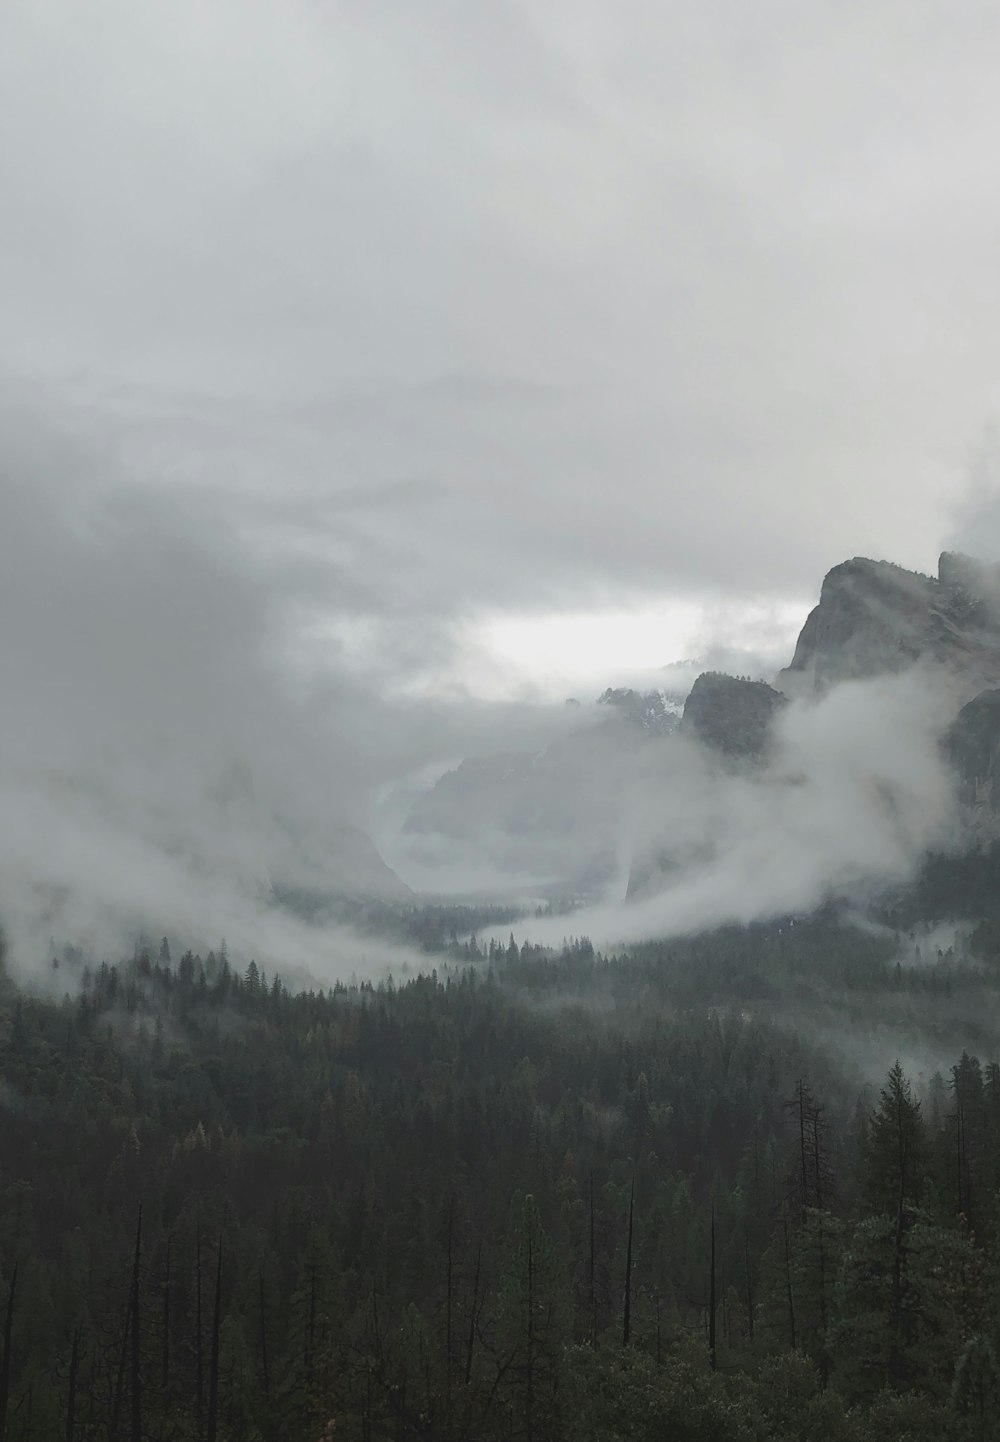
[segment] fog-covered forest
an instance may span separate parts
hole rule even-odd
[[[949,1007],[996,1005],[1000,984],[984,942],[962,960],[859,931],[836,916],[717,933],[604,958],[583,940],[557,951],[471,941],[460,908],[412,918],[442,942],[417,975],[294,993],[253,964],[235,970],[223,946],[203,956],[140,943],[122,963],[89,968],[70,949],[52,964],[58,999],[31,998],[6,984],[0,1014],[2,1204],[0,1208],[0,1437],[275,1439],[733,1439],[976,1439],[994,1436],[1000,1303],[1000,1043],[986,1025],[982,1052],[959,1051],[919,1075],[892,1060],[873,1086],[874,1059],[903,1034],[912,1055],[946,1056]],[[795,1026],[781,1015],[798,998]]]
[[[1000,186],[1000,7],[897,0],[486,0],[0,0],[0,1442],[1000,1442]]]

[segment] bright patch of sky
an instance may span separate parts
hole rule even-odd
[[[685,691],[699,670],[716,666],[767,679],[790,659],[806,610],[805,604],[750,602],[708,605],[690,600],[666,600],[630,610],[488,615],[458,627],[453,646],[437,665],[410,674],[400,689],[401,696],[456,695],[487,701],[530,699],[546,702],[574,697],[589,702],[609,685]],[[381,652],[377,626],[367,622],[324,618],[300,630],[293,652],[299,672],[320,677],[333,663],[363,676]]]

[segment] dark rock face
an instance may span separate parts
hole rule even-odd
[[[769,748],[772,723],[776,714],[787,702],[787,698],[766,683],[709,672],[698,677],[685,703],[681,730],[729,758],[757,763],[765,758]]]
[[[969,598],[987,598],[995,604],[1000,595],[1000,564],[985,562],[961,553],[945,551],[939,557],[938,578],[941,586],[953,592],[965,592]]]
[[[791,664],[778,677],[779,688],[792,695],[822,692],[841,681],[903,671],[919,661],[948,669],[967,695],[1000,683],[1000,569],[957,553],[942,554],[937,578],[912,572],[887,562],[856,558],[833,568],[823,582],[819,605],[811,612],[801,632]]]
[[[983,692],[964,706],[945,737],[944,746],[957,775],[961,802],[986,816],[1000,814],[1000,689],[991,689]]]

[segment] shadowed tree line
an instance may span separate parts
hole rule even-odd
[[[716,1004],[742,948],[752,989],[761,950],[783,949],[790,977],[828,937],[730,930],[673,951],[674,973],[654,948],[608,963],[583,941],[552,957],[516,947],[452,942],[452,969],[406,980],[293,995],[253,964],[237,975],[225,954],[171,960],[169,944],[81,974],[79,992],[53,1003],[3,989],[0,1023],[0,1440],[266,1439],[463,1440],[688,1439],[692,1442],[984,1438],[998,1435],[1000,1070],[967,1054],[916,1090],[897,1063],[876,1093],[862,1092],[815,1043],[748,1010]],[[900,984],[885,956],[862,950],[842,964],[860,994]]]

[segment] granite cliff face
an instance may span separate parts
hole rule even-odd
[[[772,723],[776,714],[787,704],[787,698],[766,683],[707,671],[698,677],[685,703],[681,731],[733,760],[759,763],[766,758],[770,745]]]
[[[955,773],[968,840],[971,844],[1000,837],[1000,567],[948,552],[941,555],[937,577],[922,575],[886,562],[855,558],[833,568],[823,582],[820,600],[803,625],[791,664],[778,674],[775,685],[708,672],[698,677],[685,704],[681,732],[713,752],[728,769],[758,772],[764,781],[778,716],[792,698],[819,697],[841,682],[897,674],[918,665],[946,683],[956,709],[966,703],[941,743]],[[668,840],[633,857],[628,894],[638,897],[656,890],[678,865]]]
[[[977,830],[994,835],[1000,822],[1000,689],[991,689],[981,693],[963,707],[944,740],[944,747],[957,777],[960,800],[970,813]]]
[[[631,855],[629,895],[643,894],[674,864],[669,799],[653,820],[650,840],[639,843],[633,820],[663,781],[657,769],[674,746],[670,731],[704,748],[724,771],[756,774],[765,785],[778,718],[792,699],[818,698],[842,682],[898,674],[918,665],[926,669],[928,686],[944,682],[958,718],[941,743],[955,771],[973,836],[1000,835],[1000,567],[945,551],[933,577],[886,562],[856,557],[833,568],[823,580],[819,601],[802,627],[791,662],[770,684],[711,671],[699,675],[687,696],[679,724],[677,699],[623,689],[607,691],[598,699],[602,717],[535,755],[512,754],[471,759],[445,775],[413,805],[403,832],[410,846],[433,858],[442,847],[468,855],[487,843],[500,872],[571,879],[582,887],[617,878]]]
[[[970,697],[985,688],[1000,685],[1000,567],[947,551],[941,555],[937,577],[925,576],[883,561],[855,558],[833,568],[824,579],[819,602],[803,625],[791,664],[776,678],[779,689],[791,697],[819,693],[842,681],[899,672],[919,662],[947,670],[961,695]]]
[[[855,557],[833,568],[824,579],[819,602],[802,627],[791,663],[776,677],[776,686],[710,673],[699,677],[686,702],[682,730],[724,756],[754,763],[766,759],[773,720],[788,699],[821,695],[840,682],[900,673],[919,663],[946,678],[958,704],[970,702],[944,744],[962,778],[963,797],[982,808],[985,791],[994,785],[984,772],[986,735],[995,722],[1000,729],[1000,701],[990,699],[1000,689],[1000,566],[947,551],[941,555],[936,578],[913,572],[888,562]],[[1000,814],[1000,774],[993,804]]]
[[[760,761],[767,755],[768,735],[775,716],[787,699],[820,695],[841,682],[899,673],[919,663],[945,674],[959,703],[1000,684],[1000,568],[960,554],[942,553],[937,577],[926,576],[884,561],[855,558],[833,568],[824,579],[819,602],[803,624],[790,665],[778,673],[775,686],[708,672],[697,679],[686,704],[682,729],[722,755]]]

